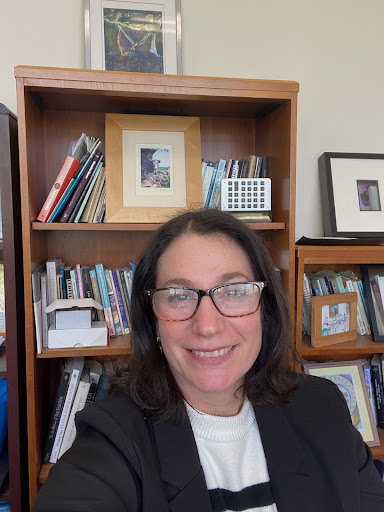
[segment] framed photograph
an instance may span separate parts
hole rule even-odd
[[[349,292],[345,293],[332,295],[314,296],[311,301],[311,346],[316,347],[320,347],[344,342],[353,340],[357,338],[357,292]]]
[[[366,386],[364,374],[361,360],[355,361],[328,362],[322,363],[305,363],[303,366],[305,373],[316,376],[325,378],[332,381],[338,386],[346,401],[350,412],[353,425],[358,429],[368,446],[377,446],[380,444],[377,430],[373,416],[372,408],[370,403]]]
[[[157,223],[165,221],[178,212],[193,208],[202,207],[201,153],[200,126],[200,119],[195,117],[110,114],[106,114],[105,128],[106,138],[106,166],[108,170],[106,182],[106,222],[113,223]]]
[[[319,159],[320,184],[325,236],[338,237],[384,237],[384,154],[356,153],[323,153]]]
[[[370,319],[371,331],[373,341],[384,341],[384,265],[361,265],[361,271],[365,298]]]
[[[182,74],[181,55],[181,19],[180,0],[85,0],[85,35],[86,67],[92,69],[146,73],[169,74]]]

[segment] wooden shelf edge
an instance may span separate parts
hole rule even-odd
[[[330,358],[337,355],[346,355],[361,354],[372,355],[376,353],[384,353],[384,342],[373,342],[371,336],[366,335],[362,336],[358,336],[356,340],[316,348],[310,345],[310,336],[303,336],[302,343],[301,354],[303,357],[322,356],[329,355]]]
[[[81,223],[48,223],[32,222],[32,230],[35,231],[155,231],[161,227],[163,223],[103,223],[99,224]],[[263,222],[257,223],[246,223],[253,230],[284,230],[287,225],[283,222]]]
[[[83,347],[63,348],[53,349],[43,348],[42,353],[35,355],[39,359],[44,359],[66,357],[86,356],[90,357],[107,356],[128,355],[132,354],[132,348],[131,348],[128,335],[121,340],[111,341],[110,345],[99,347]]]

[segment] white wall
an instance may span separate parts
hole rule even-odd
[[[318,2],[307,0],[236,0],[182,0],[183,74],[295,80],[300,83],[298,114],[297,191],[296,236],[321,236],[323,232],[318,178],[317,159],[324,151],[365,152],[384,152],[384,68],[382,61],[384,42],[384,2],[380,0],[325,0]],[[15,88],[13,74],[14,66],[20,64],[67,67],[85,67],[82,0],[20,0],[16,3],[0,0],[0,101],[16,113]]]

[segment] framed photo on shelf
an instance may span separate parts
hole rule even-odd
[[[357,336],[357,292],[349,292],[341,294],[317,296],[312,297],[311,304],[311,346],[318,348],[319,347],[355,340]]]
[[[86,68],[106,70],[163,74],[182,74],[181,53],[181,19],[180,0],[85,0],[85,36]]]
[[[319,164],[321,199],[323,215],[325,236],[338,237],[384,237],[384,154],[358,153],[327,153],[322,154],[319,158]]]
[[[364,291],[367,307],[369,313],[372,338],[373,341],[384,341],[384,265],[373,265],[361,265],[361,271]]]
[[[367,445],[372,447],[380,444],[377,430],[374,419],[371,405],[369,399],[362,367],[362,361],[357,360],[353,361],[330,362],[318,363],[303,363],[304,372],[310,375],[316,376],[328,379],[336,384],[346,400],[353,424],[361,434]]]
[[[202,206],[201,151],[200,128],[200,119],[196,117],[106,114],[105,126],[106,140],[106,166],[108,170],[106,185],[106,223],[157,223],[165,221],[178,212],[188,209]]]

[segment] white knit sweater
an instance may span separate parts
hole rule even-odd
[[[229,417],[222,417],[206,414],[196,410],[186,403],[187,410],[195,437],[200,458],[211,500],[213,512],[232,512],[236,511],[251,512],[277,512],[271,489],[265,456],[259,431],[253,408],[249,400],[245,399],[242,409],[237,415]]]

